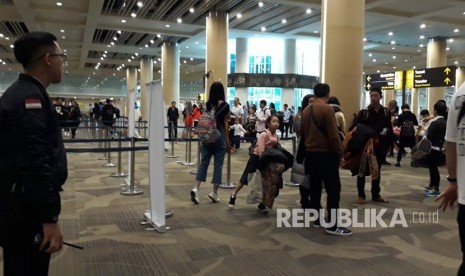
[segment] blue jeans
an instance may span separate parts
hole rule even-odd
[[[201,156],[200,165],[196,177],[197,181],[205,182],[209,164],[212,156],[214,156],[214,167],[212,183],[217,184],[221,184],[222,179],[222,172],[225,154],[227,149],[226,142],[225,134],[223,130],[219,139],[215,144],[207,144],[201,143]]]

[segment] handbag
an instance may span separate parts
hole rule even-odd
[[[411,154],[413,159],[420,159],[424,156],[431,153],[432,143],[424,136],[412,149],[412,150]]]

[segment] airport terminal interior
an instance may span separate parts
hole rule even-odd
[[[381,193],[390,203],[368,202],[363,205],[357,204],[356,177],[346,170],[340,170],[342,188],[340,207],[350,211],[353,220],[357,215],[359,224],[349,226],[354,235],[347,237],[329,235],[321,229],[288,220],[290,224],[280,223],[284,211],[301,211],[299,189],[291,181],[291,168],[283,174],[284,186],[267,216],[257,212],[257,204],[246,202],[252,187],[246,187],[238,194],[235,208],[227,206],[232,186],[238,182],[249,156],[247,140],[240,143],[240,148],[225,157],[222,179],[226,187],[219,189],[219,203],[209,200],[213,163],[209,167],[207,181],[201,185],[199,205],[192,204],[190,195],[198,165],[199,140],[181,137],[185,124],[181,111],[205,102],[212,81],[221,81],[226,88],[226,100],[231,106],[237,97],[243,105],[257,104],[264,99],[281,111],[285,103],[297,110],[304,95],[313,93],[312,86],[319,81],[326,82],[332,87],[331,95],[339,97],[348,126],[356,112],[370,104],[368,89],[374,86],[383,87],[382,105],[395,99],[400,106],[406,102],[419,119],[421,109],[431,109],[436,100],[444,99],[448,104],[453,93],[465,80],[465,75],[461,67],[465,62],[465,1],[458,0],[286,0],[60,0],[0,0],[0,97],[22,70],[13,53],[13,42],[30,31],[46,31],[55,34],[67,58],[63,81],[47,88],[51,98],[77,99],[83,116],[75,140],[63,132],[68,158],[69,176],[62,193],[62,210],[59,221],[66,242],[84,247],[84,251],[66,246],[51,258],[50,275],[380,275],[456,275],[462,260],[456,218],[457,210],[441,212],[434,197],[425,197],[423,188],[429,181],[428,168],[413,164],[409,149],[397,168],[395,157],[388,157],[381,173]],[[164,124],[167,119],[153,118],[152,93],[160,93],[162,117],[172,100],[176,101],[179,109],[179,139],[171,142],[165,141],[161,153],[149,162],[150,119]],[[111,155],[105,152],[102,127],[88,118],[90,105],[111,98],[122,113],[111,143]],[[126,138],[119,146],[119,137],[135,136],[125,128],[135,122],[134,105],[140,110],[141,121],[136,124],[138,140],[131,146]],[[280,142],[290,153],[295,153],[295,133]],[[161,211],[163,226],[147,219],[146,212]],[[158,164],[165,164],[162,176],[149,178],[149,173]],[[440,166],[441,192],[446,186],[446,167]],[[111,174],[131,171],[131,162],[135,166],[131,177],[115,177]],[[134,163],[125,149],[135,145]],[[152,204],[162,196],[163,206]],[[368,178],[365,191],[369,194],[370,184]],[[168,139],[167,129],[159,134]],[[322,204],[326,205],[326,196],[323,191]]]

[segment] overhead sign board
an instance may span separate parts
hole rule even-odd
[[[366,75],[365,80],[365,90],[369,90],[373,87],[379,87],[384,90],[393,90],[395,87],[395,76],[396,76],[395,72],[388,72],[390,73],[374,74]]]
[[[446,66],[444,67],[437,67],[433,68],[417,69],[413,70],[413,88],[435,87],[439,87],[454,86],[455,82],[456,66]]]

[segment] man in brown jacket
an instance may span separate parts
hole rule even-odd
[[[340,194],[341,187],[339,173],[339,166],[342,156],[342,152],[341,143],[333,109],[327,102],[329,98],[330,88],[328,84],[322,83],[317,83],[314,88],[315,100],[303,110],[302,119],[301,136],[305,145],[305,171],[310,177],[310,210],[316,211],[319,215],[317,220],[312,225],[318,229],[323,224],[326,228],[326,233],[335,235],[346,236],[350,236],[352,231],[343,227],[338,227],[337,212],[339,208]],[[328,223],[325,222],[324,211],[319,211],[322,209],[321,202],[322,184],[324,183],[327,196]]]

